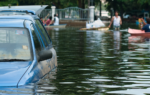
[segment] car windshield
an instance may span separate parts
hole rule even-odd
[[[21,61],[26,60],[24,61],[30,60],[32,59],[31,52],[30,43],[29,34],[27,30],[23,28],[0,28],[0,62],[1,60],[16,61]]]

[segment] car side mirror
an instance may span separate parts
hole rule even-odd
[[[49,50],[42,50],[38,55],[38,61],[42,61],[52,58],[52,52]]]

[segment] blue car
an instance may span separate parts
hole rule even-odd
[[[42,24],[39,18],[34,12],[26,10],[1,10],[0,13],[11,12],[14,14],[6,15],[1,15],[0,18],[0,87],[12,86],[15,87],[21,86],[28,85],[32,83],[36,83],[48,73],[57,67],[57,57],[55,49],[53,47],[52,42],[46,30]]]

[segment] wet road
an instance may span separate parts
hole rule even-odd
[[[132,36],[127,33],[127,26],[125,26],[119,31],[79,31],[78,29],[72,28],[56,30],[50,30],[49,33],[52,39],[55,50],[56,49],[58,57],[58,68],[52,72],[43,79],[37,84],[32,84],[26,87],[22,87],[18,89],[4,90],[0,90],[0,95],[1,93],[10,94],[29,94],[35,95],[33,94],[42,95],[149,95],[150,93],[150,42],[149,38],[138,36]]]

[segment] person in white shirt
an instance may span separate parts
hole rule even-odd
[[[59,21],[58,14],[56,14],[54,16],[54,20],[49,24],[51,25],[59,25]]]
[[[59,25],[59,21],[58,14],[55,14],[54,17],[54,25]]]
[[[113,22],[113,27],[115,30],[119,30],[121,25],[122,25],[122,20],[120,16],[118,16],[118,11],[115,11],[115,16],[112,17],[110,24],[108,27],[110,28]]]

